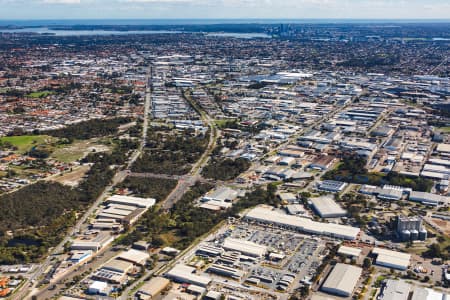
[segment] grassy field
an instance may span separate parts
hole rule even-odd
[[[18,148],[18,152],[22,153],[28,151],[33,147],[42,144],[46,144],[51,142],[53,138],[49,136],[45,135],[26,135],[22,136],[16,136],[0,137],[0,142],[7,142]]]
[[[41,91],[39,92],[33,92],[27,95],[28,97],[35,98],[40,98],[47,97],[47,96],[52,94],[55,92],[47,91]]]
[[[77,160],[82,158],[94,149],[98,152],[107,151],[110,149],[107,146],[99,144],[99,139],[92,139],[90,140],[76,141],[72,144],[68,145],[64,145],[64,146],[55,150],[51,155],[51,157],[59,161],[68,163],[73,162]]]
[[[450,127],[439,127],[438,130],[443,133],[450,133]]]

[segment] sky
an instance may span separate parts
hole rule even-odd
[[[26,19],[168,19],[203,19],[207,18],[218,19],[240,19],[244,18],[273,19],[322,19],[326,18],[337,19],[450,19],[450,0],[0,0],[0,20]]]

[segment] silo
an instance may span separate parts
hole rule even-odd
[[[423,227],[419,232],[419,238],[421,241],[425,241],[427,238],[427,232]]]
[[[409,230],[403,230],[401,233],[401,240],[404,241],[410,241],[411,237],[411,234]]]

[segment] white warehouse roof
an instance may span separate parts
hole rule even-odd
[[[338,250],[338,254],[342,254],[348,256],[355,257],[359,257],[362,251],[361,249],[357,248],[350,247],[346,246],[341,246]]]
[[[338,263],[333,269],[328,277],[322,286],[322,290],[328,293],[346,297],[351,296],[356,285],[362,273],[362,268],[346,264]]]
[[[300,231],[312,234],[324,235],[351,240],[355,240],[360,232],[359,228],[343,225],[331,223],[326,223],[316,222],[309,219],[297,217],[297,216],[288,215],[279,211],[275,211],[269,206],[258,206],[246,214],[245,218],[264,223],[271,223],[280,226],[285,226]]]
[[[448,204],[450,202],[448,197],[435,194],[424,192],[423,192],[414,191],[410,193],[409,198],[410,201],[413,201],[438,205],[442,203],[444,204]]]
[[[379,265],[391,268],[402,270],[406,270],[410,263],[411,255],[409,254],[389,250],[375,247],[372,251],[373,254],[377,255],[376,263]]]
[[[324,196],[316,198],[311,198],[310,200],[314,208],[319,215],[323,218],[331,218],[342,217],[346,216],[347,212],[347,211],[343,209],[329,196]]]
[[[117,256],[118,258],[134,263],[134,264],[143,265],[147,262],[145,261],[151,257],[148,253],[140,251],[134,249],[130,249],[129,251],[123,252]]]
[[[107,199],[108,202],[113,203],[125,205],[130,205],[135,206],[141,208],[148,208],[152,206],[156,203],[156,200],[152,198],[144,198],[128,196],[118,195],[113,195]]]
[[[266,254],[267,250],[266,246],[259,245],[255,243],[249,241],[237,239],[230,238],[226,238],[224,241],[223,246],[224,249],[233,251],[237,251],[245,255],[251,256],[254,257],[260,257]]]
[[[194,274],[195,268],[187,266],[182,264],[179,264],[174,267],[168,272],[166,274],[167,277],[175,281],[183,283],[187,283],[196,285],[204,287],[208,285],[211,281],[210,277]]]

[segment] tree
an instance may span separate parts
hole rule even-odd
[[[366,257],[363,262],[363,268],[365,269],[369,269],[371,267],[372,263],[370,258]]]

